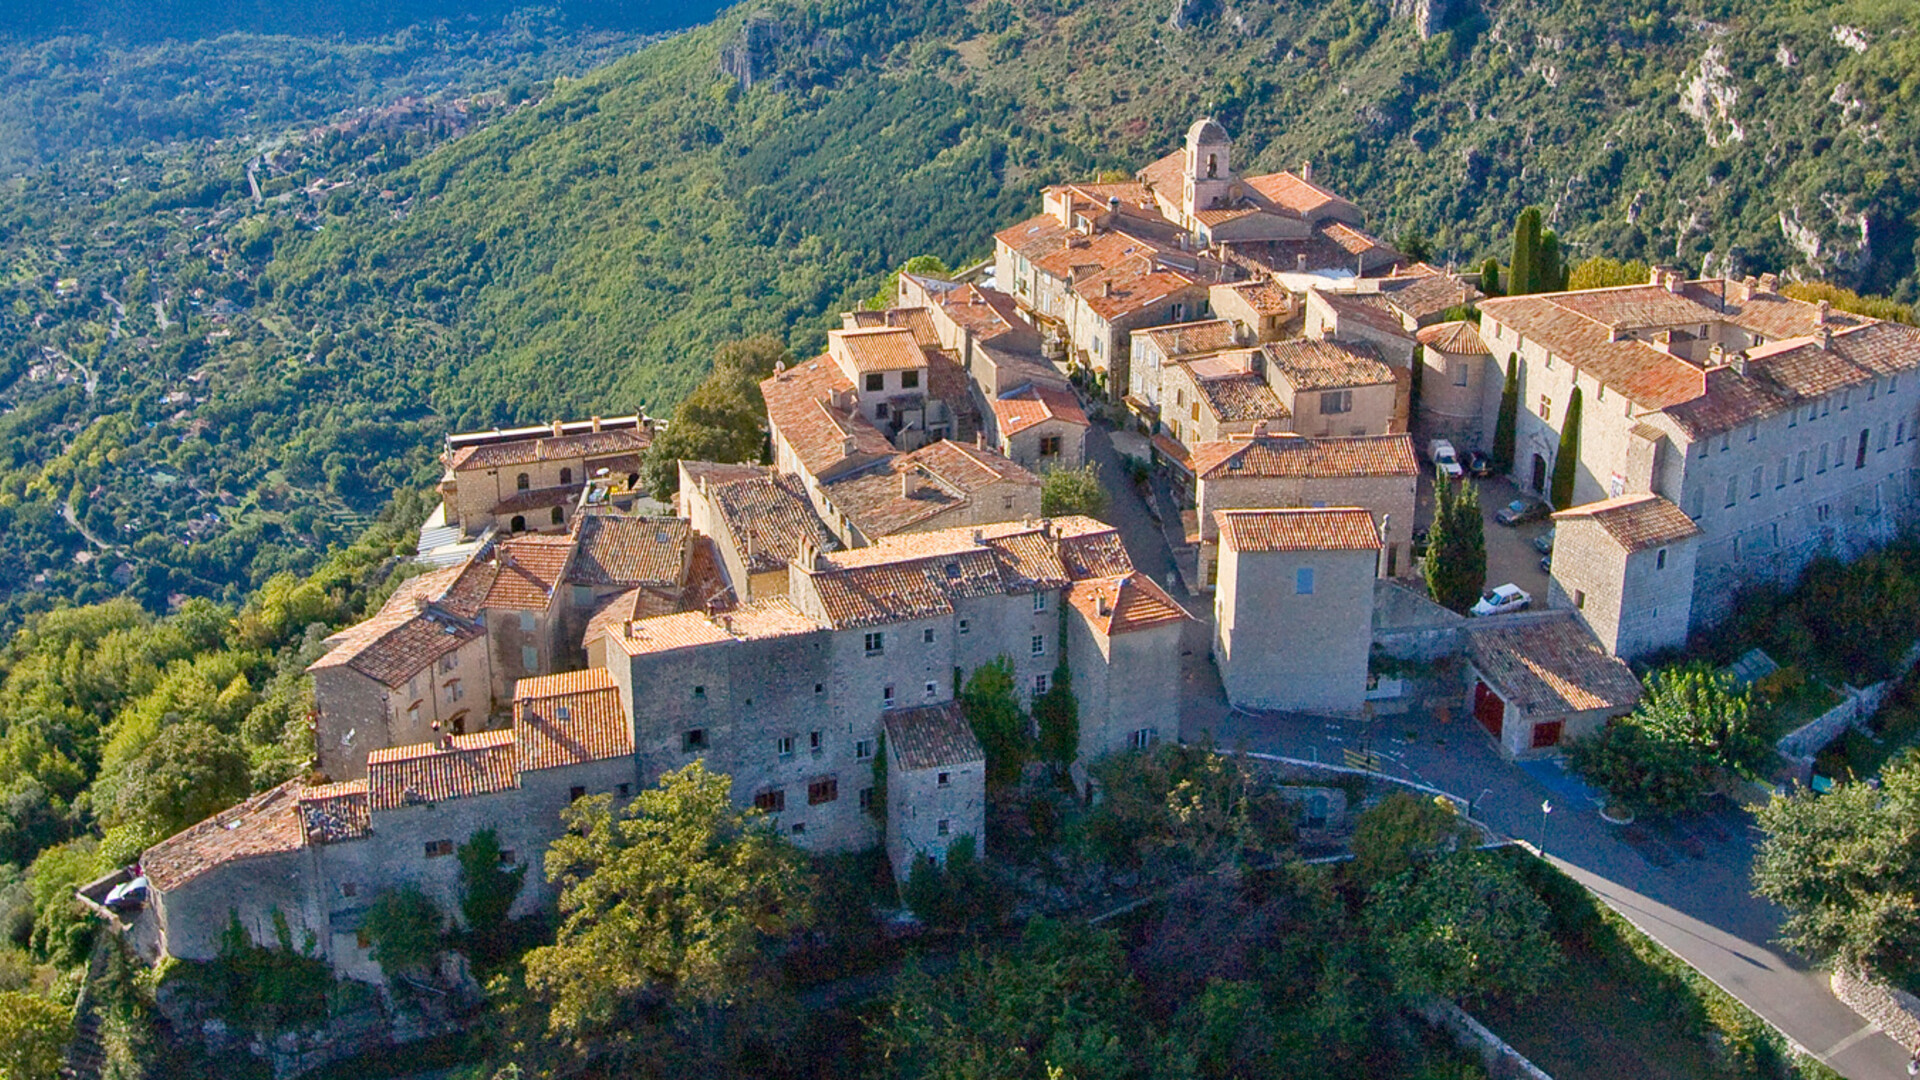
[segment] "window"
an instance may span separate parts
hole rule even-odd
[[[624,798],[630,797],[632,787],[631,783],[623,782],[616,785],[616,792],[619,798]]]
[[[1044,612],[1046,609],[1046,602],[1047,598],[1045,592],[1036,592],[1032,598],[1032,609],[1036,612]]]
[[[1297,595],[1311,595],[1314,591],[1314,569],[1310,567],[1298,567],[1295,573],[1295,586]]]
[[[1875,399],[1878,389],[1878,378],[1870,380],[1867,390],[1867,400],[1871,401]]]
[[[867,632],[864,637],[864,643],[866,655],[871,656],[882,655],[884,651],[884,632]]]
[[[448,701],[459,702],[463,697],[463,688],[459,679],[447,680],[443,687],[444,695]]]
[[[875,405],[875,418],[883,421],[889,417],[890,411],[888,404],[884,402]]]
[[[936,682],[929,681],[924,684],[924,695],[926,699],[930,701],[938,697],[938,686]]]
[[[1667,549],[1661,548],[1656,553],[1656,569],[1664,569],[1667,561]]]
[[[823,732],[819,730],[810,731],[809,738],[809,747],[811,752],[818,753],[823,750]]]
[[[855,745],[856,753],[856,760],[865,761],[873,759],[875,748],[875,739],[857,740]]]
[[[569,802],[577,801],[585,797],[587,789],[583,786],[572,786],[569,792]]]
[[[901,373],[901,385],[903,389],[907,389],[918,388],[920,381],[920,376],[918,370],[906,370]]]
[[[539,665],[539,657],[537,645],[523,645],[521,651],[521,666],[524,671],[531,672],[535,671]]]
[[[561,507],[557,506],[552,508],[550,516],[551,523],[556,525],[564,523],[564,513]]]
[[[1851,393],[1851,388],[1841,390],[1841,402],[1840,407],[1843,412],[1850,407]]]
[[[342,881],[339,886],[340,892],[343,897],[351,898],[357,895],[357,884],[349,881]]]
[[[1760,498],[1764,481],[1764,467],[1755,467],[1752,472],[1749,498]]]
[[[1756,441],[1757,437],[1757,421],[1751,422],[1747,425],[1747,441],[1750,442]]]
[[[785,758],[791,757],[794,751],[794,736],[784,736],[776,739],[776,753],[778,757]]]
[[[516,533],[525,531],[526,527],[525,517],[521,515],[515,515],[510,522],[510,531]]]
[[[1574,605],[1576,609],[1583,609],[1584,605],[1585,595],[1584,590],[1576,589],[1573,594]]]
[[[963,618],[958,621],[958,634],[965,635],[970,633],[970,620]]]
[[[573,480],[571,467],[563,467],[560,471],[559,477],[560,479],[560,484],[564,486],[571,485]]]
[[[933,645],[935,641],[935,631],[931,628],[927,628],[923,630],[923,644]]]
[[[1031,636],[1030,642],[1031,654],[1036,657],[1045,655],[1045,636],[1040,634],[1036,634]]]
[[[1005,495],[1002,500],[1003,504],[1003,510],[1010,511],[1013,509],[1014,501],[1014,497],[1010,495]]]
[[[941,772],[937,774],[937,787],[947,787],[951,785],[951,773],[947,772]]]
[[[570,588],[573,605],[577,608],[585,608],[591,606],[593,602],[593,587],[582,585],[575,585]]]
[[[824,693],[824,684],[820,683],[816,683],[814,686],[814,692],[816,696],[823,695]]]
[[[1738,477],[1729,477],[1727,482],[1726,489],[1725,506],[1731,508],[1736,504],[1738,488]]]
[[[526,633],[533,633],[536,629],[536,617],[532,611],[524,610],[518,613],[518,625],[521,632]]]
[[[421,719],[420,702],[414,702],[407,708],[407,717],[410,725],[417,727]]]
[[[706,730],[699,728],[684,730],[682,740],[682,751],[688,753],[702,751],[708,748],[709,742]]]
[[[443,839],[426,842],[424,846],[425,857],[430,858],[443,857],[452,855],[454,850],[453,842],[449,839]]]
[[[1352,409],[1352,391],[1348,390],[1324,391],[1320,396],[1320,415],[1331,415],[1349,413]]]
[[[838,797],[837,788],[837,779],[829,777],[813,781],[809,785],[808,799],[811,806],[836,801]]]
[[[1789,458],[1783,457],[1780,462],[1777,474],[1776,483],[1776,490],[1785,487],[1788,481],[1789,465]]]
[[[895,698],[895,688],[891,685],[883,687],[883,708],[889,709],[894,706]]]
[[[803,835],[806,831],[806,822],[795,822],[791,827],[790,832],[794,835]]]
[[[1039,674],[1034,677],[1034,687],[1033,692],[1036,697],[1047,693],[1050,685],[1048,674]]]
[[[1148,749],[1157,742],[1157,731],[1152,728],[1144,728],[1134,731],[1130,738],[1130,746],[1136,750],[1144,750]]]
[[[861,789],[858,795],[859,808],[864,811],[872,809],[874,804],[875,789],[870,786]]]
[[[516,478],[516,489],[523,491],[530,489],[530,476],[526,473],[519,473]]]
[[[1895,445],[1903,445],[1906,440],[1906,423],[1903,419],[1896,427]]]
[[[704,685],[695,685],[692,690],[692,695],[695,700],[700,701],[705,701],[707,697],[706,688]]]
[[[512,866],[517,864],[517,855],[514,849],[501,849],[498,855],[498,864],[504,866]]]
[[[1537,412],[1541,419],[1550,421],[1551,409],[1551,398],[1543,393],[1539,398]]]
[[[1798,451],[1795,460],[1793,482],[1798,483],[1805,480],[1807,465],[1807,451]]]
[[[1038,446],[1038,451],[1041,456],[1059,456],[1062,451],[1062,440],[1060,436],[1047,436],[1039,439]]]
[[[785,808],[785,794],[784,789],[773,789],[757,793],[754,798],[754,807],[761,812],[769,814],[775,814],[783,812]]]
[[[1815,473],[1824,473],[1827,469],[1829,453],[1829,446],[1823,442],[1819,447],[1818,466]]]
[[[864,382],[865,390],[871,392],[876,392],[884,390],[884,373],[870,373],[865,376]]]
[[[1450,370],[1453,385],[1457,387],[1466,387],[1469,382],[1469,369],[1463,361],[1450,361]]]
[[[440,660],[440,669],[442,673],[449,673],[455,670],[457,663],[457,655],[449,653]]]
[[[950,819],[941,819],[937,821],[937,835],[942,836],[948,836],[950,832]]]
[[[1720,444],[1719,449],[1721,453],[1727,452],[1730,448],[1730,433],[1722,433],[1720,440]]]

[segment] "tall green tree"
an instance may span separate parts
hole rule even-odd
[[[1003,655],[975,669],[960,692],[958,703],[962,714],[981,743],[986,755],[986,778],[989,786],[998,790],[1016,782],[1032,753],[1029,717],[1022,707],[1011,660]]]
[[[0,991],[0,1076],[12,1080],[54,1080],[60,1073],[64,1049],[72,1034],[73,1020],[69,1009],[51,1000],[24,991]]]
[[[1517,434],[1517,416],[1519,400],[1519,386],[1517,362],[1517,353],[1510,353],[1497,416],[1491,454],[1494,471],[1505,474],[1513,469]]]
[[[202,721],[188,720],[163,727],[156,738],[138,755],[113,788],[114,801],[109,811],[110,824],[136,825],[153,840],[161,839],[213,814],[244,797],[249,791],[250,761],[242,741]]]
[[[502,940],[510,911],[522,888],[527,868],[526,864],[509,865],[504,862],[504,854],[496,829],[486,828],[475,832],[457,851],[461,874],[461,912],[468,931],[480,942],[490,943]]]
[[[1536,292],[1558,292],[1564,288],[1566,271],[1561,243],[1556,231],[1548,230],[1541,235],[1538,260],[1539,272]]]
[[[1440,472],[1435,481],[1435,514],[1429,530],[1427,553],[1423,562],[1423,574],[1431,597],[1445,608],[1465,614],[1478,599],[1485,585],[1486,567],[1484,528],[1476,485],[1463,479],[1457,484]]]
[[[1413,869],[1372,889],[1364,917],[1400,993],[1412,999],[1432,995],[1452,1000],[1476,1000],[1505,996],[1523,999],[1542,989],[1562,962],[1562,954],[1548,932],[1549,909],[1496,853],[1469,850],[1438,860],[1429,866]]]
[[[749,462],[761,459],[765,443],[765,407],[758,384],[772,373],[777,363],[793,361],[785,345],[771,334],[722,344],[715,352],[712,371],[692,393],[677,406],[665,430],[655,437],[643,466],[642,483],[656,499],[667,500],[678,490],[678,463],[682,460]]]
[[[550,1006],[550,1030],[616,1070],[672,1056],[671,1074],[717,1075],[727,1060],[723,1038],[751,1034],[747,1019],[778,987],[779,976],[770,946],[808,924],[810,885],[800,853],[760,821],[758,813],[734,809],[729,778],[697,761],[666,775],[617,814],[606,794],[579,799],[562,813],[570,831],[550,845],[546,861],[547,877],[560,888],[557,943],[533,949],[525,958],[527,986]]]
[[[1445,797],[1424,797],[1405,792],[1395,792],[1358,815],[1350,844],[1354,857],[1350,870],[1356,883],[1365,889],[1389,880],[1455,850],[1469,836],[1471,828]]]
[[[1097,463],[1089,462],[1082,466],[1074,468],[1056,468],[1045,473],[1042,486],[1042,514],[1049,517],[1079,514],[1102,519],[1110,507],[1111,497],[1101,480]]]
[[[1884,769],[1879,788],[1866,783],[1843,783],[1824,796],[1777,796],[1758,812],[1759,824],[1765,835],[1754,860],[1754,891],[1787,911],[1782,937],[1789,945],[1815,958],[1909,985],[1920,976],[1920,758],[1910,753]]]
[[[1507,295],[1515,296],[1531,294],[1539,291],[1539,263],[1541,228],[1541,211],[1535,207],[1528,207],[1519,214],[1514,227],[1511,258],[1509,263]]]
[[[1632,716],[1653,735],[1689,747],[1706,765],[1753,777],[1766,770],[1773,760],[1773,749],[1759,720],[1753,715],[1750,689],[1737,687],[1730,677],[1702,661],[1657,670],[1648,677],[1646,694]]]
[[[428,967],[442,951],[444,919],[436,903],[416,887],[384,891],[369,905],[362,922],[361,930],[372,943],[371,956],[389,976]]]
[[[1480,290],[1489,296],[1502,296],[1500,266],[1498,259],[1493,256],[1489,256],[1481,263],[1480,276]]]
[[[1585,259],[1571,270],[1564,288],[1576,290],[1647,284],[1651,269],[1641,260],[1624,261],[1603,257]]]
[[[1563,510],[1572,505],[1578,461],[1582,404],[1582,390],[1576,385],[1571,392],[1560,436],[1559,450],[1556,454],[1550,485],[1550,501],[1555,510]]]

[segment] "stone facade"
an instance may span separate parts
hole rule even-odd
[[[492,528],[508,531],[553,531],[569,525],[578,499],[589,479],[602,473],[629,489],[637,485],[641,458],[651,441],[651,422],[638,415],[618,418],[568,422],[554,421],[550,426],[450,435],[442,457],[447,470],[440,484],[445,522],[474,538]]]
[[[906,880],[916,859],[927,858],[944,865],[949,847],[962,836],[972,836],[977,854],[985,856],[985,753],[956,708],[950,704],[887,713],[884,724],[887,792],[885,848],[897,879]]]
[[[1548,600],[1550,607],[1570,609],[1609,652],[1628,661],[1685,644],[1690,623],[1698,531],[1677,509],[1656,496],[1624,497],[1557,513]],[[1666,531],[1634,538],[1609,527],[1608,518],[1642,508],[1659,507],[1671,521]]]

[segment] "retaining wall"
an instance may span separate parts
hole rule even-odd
[[[1920,998],[1882,983],[1875,982],[1857,973],[1837,969],[1829,978],[1835,996],[1861,1016],[1877,1026],[1897,1042],[1908,1047],[1920,1046]]]
[[[1479,1055],[1490,1077],[1520,1080],[1552,1080],[1550,1075],[1533,1064],[1518,1051],[1455,1004],[1445,1000],[1431,1000],[1419,1007],[1419,1014],[1431,1024],[1446,1031],[1462,1049]]]

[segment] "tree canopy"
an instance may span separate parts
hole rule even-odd
[[[1042,514],[1046,516],[1082,515],[1103,519],[1111,504],[1111,495],[1101,481],[1098,464],[1091,462],[1076,468],[1055,468],[1044,473],[1042,488]]]
[[[1463,478],[1456,483],[1441,473],[1435,480],[1435,513],[1429,529],[1427,547],[1422,569],[1429,592],[1436,603],[1464,615],[1479,598],[1486,580],[1486,551],[1483,521],[1476,484]]]
[[[1003,788],[1017,781],[1033,750],[1028,715],[1022,706],[1010,659],[1003,655],[973,670],[957,697],[960,710],[986,753],[986,779],[991,788]]]
[[[1471,851],[1456,854],[1410,870],[1373,888],[1364,913],[1400,993],[1410,997],[1431,995],[1459,1001],[1509,995],[1525,999],[1548,982],[1560,961],[1561,952],[1548,933],[1549,911],[1539,898],[1505,862],[1489,852]]]

